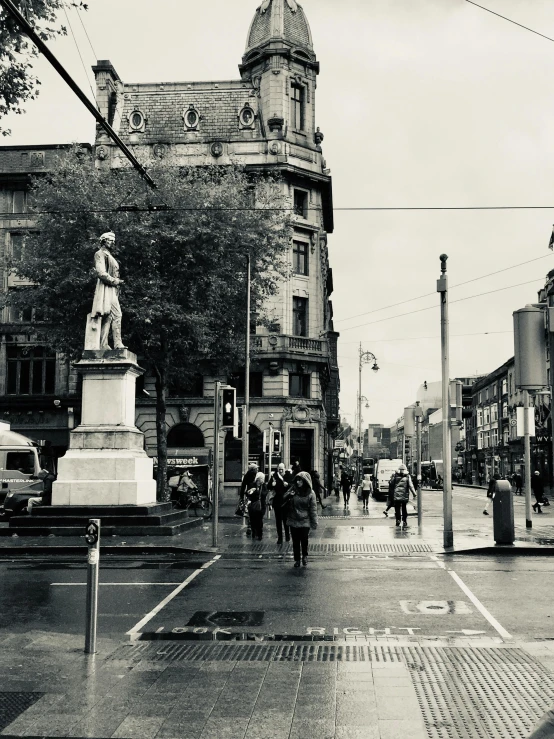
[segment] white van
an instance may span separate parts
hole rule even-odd
[[[401,459],[380,459],[376,461],[374,477],[374,485],[373,498],[388,496],[389,482],[391,477],[403,463]]]

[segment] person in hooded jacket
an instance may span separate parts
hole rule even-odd
[[[416,494],[411,478],[405,465],[400,465],[398,471],[394,485],[394,503],[396,518],[396,526],[400,526],[402,521],[403,528],[408,528],[407,517],[407,504],[411,492],[415,500]]]
[[[303,565],[307,567],[308,543],[310,530],[315,530],[317,526],[317,507],[316,496],[312,489],[312,483],[310,475],[305,472],[299,472],[294,479],[291,489],[285,496],[286,522],[290,529],[293,545],[294,567],[300,567],[301,556]]]
[[[248,502],[248,512],[252,537],[262,541],[263,535],[263,527],[264,515],[266,511],[266,505],[267,489],[265,483],[265,476],[261,471],[255,475],[254,487],[246,491],[246,498]]]

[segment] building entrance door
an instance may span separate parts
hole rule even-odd
[[[291,465],[295,460],[299,460],[302,471],[310,472],[314,467],[314,429],[300,429],[292,428],[290,431],[290,442],[289,457]]]

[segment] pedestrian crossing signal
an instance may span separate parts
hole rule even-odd
[[[273,437],[272,454],[277,455],[281,455],[281,446],[282,438],[281,431],[275,430],[273,432]]]
[[[236,389],[231,387],[222,388],[221,395],[221,407],[222,411],[221,416],[221,426],[224,428],[232,428],[235,426],[236,410]]]

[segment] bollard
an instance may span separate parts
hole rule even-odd
[[[90,519],[87,527],[85,537],[86,541],[89,546],[87,564],[86,620],[85,649],[85,654],[92,654],[96,653],[96,640],[98,597],[100,535],[100,519]]]
[[[513,544],[515,537],[514,522],[513,497],[510,483],[506,480],[496,480],[493,496],[493,513],[494,539],[497,544]]]

